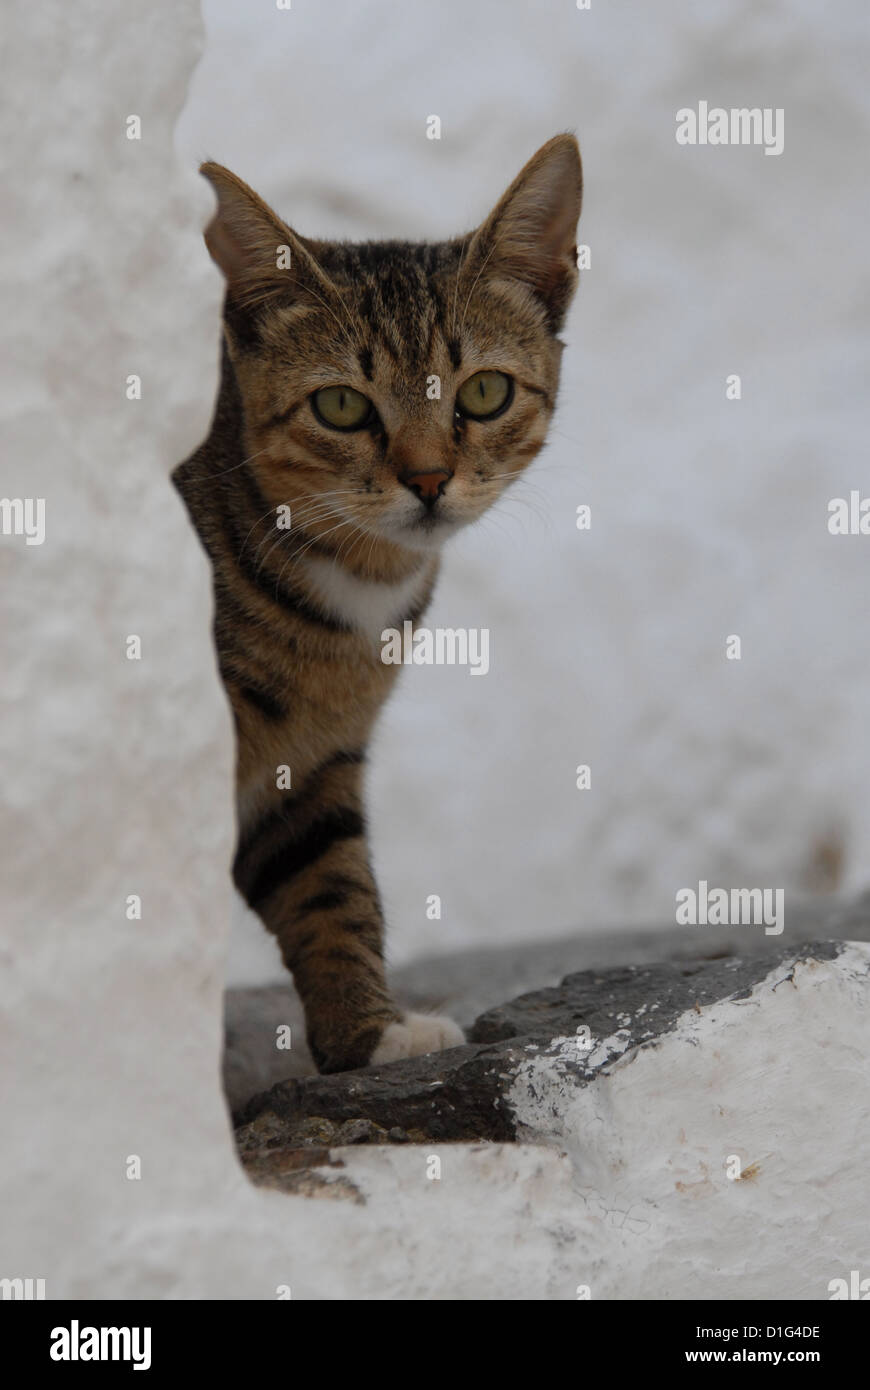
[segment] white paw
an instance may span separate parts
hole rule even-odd
[[[464,1044],[465,1038],[461,1028],[450,1019],[443,1016],[406,1013],[401,1022],[395,1022],[388,1025],[370,1059],[370,1064],[381,1064],[404,1058],[447,1049]]]

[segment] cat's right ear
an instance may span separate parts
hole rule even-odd
[[[210,183],[217,197],[217,209],[204,234],[208,251],[225,276],[229,300],[239,309],[254,310],[273,299],[297,299],[304,296],[306,288],[317,282],[319,295],[328,284],[315,259],[304,243],[251,188],[225,167],[210,161],[201,165],[200,172]]]

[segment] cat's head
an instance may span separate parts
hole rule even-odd
[[[355,244],[311,240],[292,231],[236,175],[211,162],[201,167],[217,194],[218,209],[206,232],[207,246],[228,282],[224,314],[227,344],[244,406],[246,448],[261,491],[271,504],[290,503],[294,523],[315,534],[359,532],[412,549],[429,550],[484,513],[541,448],[554,407],[562,346],[557,336],[577,282],[575,240],[583,187],[579,151],[574,137],[560,134],[537,151],[477,231],[443,243],[374,242]]]

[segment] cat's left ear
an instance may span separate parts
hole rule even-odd
[[[576,138],[565,133],[547,141],[527,163],[483,224],[473,235],[463,268],[463,278],[485,275],[511,278],[524,284],[543,301],[551,331],[558,332],[579,277],[576,264],[576,229],[582,203],[582,166]]]

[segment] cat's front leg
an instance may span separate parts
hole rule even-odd
[[[449,1018],[401,1012],[393,1001],[386,979],[383,952],[383,925],[376,891],[364,847],[344,846],[341,870],[322,868],[305,884],[306,897],[295,905],[274,903],[261,914],[278,937],[285,963],[291,971],[305,1010],[307,1039],[315,1063],[321,1073],[342,1071],[457,1046],[465,1042],[461,1029]]]
[[[307,781],[305,797],[273,802],[245,828],[233,867],[237,886],[277,939],[284,961],[291,971],[305,1010],[308,1044],[320,1072],[341,1071],[459,1045],[465,1040],[460,1029],[450,1019],[403,1013],[391,998],[384,963],[384,926],[380,901],[369,862],[362,811],[359,760],[339,754]]]
[[[350,863],[359,851],[347,845],[341,873],[326,874],[312,887],[315,909],[310,896],[299,905],[302,910],[292,926],[279,930],[279,943],[305,1008],[308,1045],[321,1073],[347,1070],[373,1063],[378,1064],[461,1045],[465,1040],[461,1029],[448,1017],[401,1012],[393,1001],[386,980],[383,953],[384,930],[377,893],[364,848],[356,864]]]

